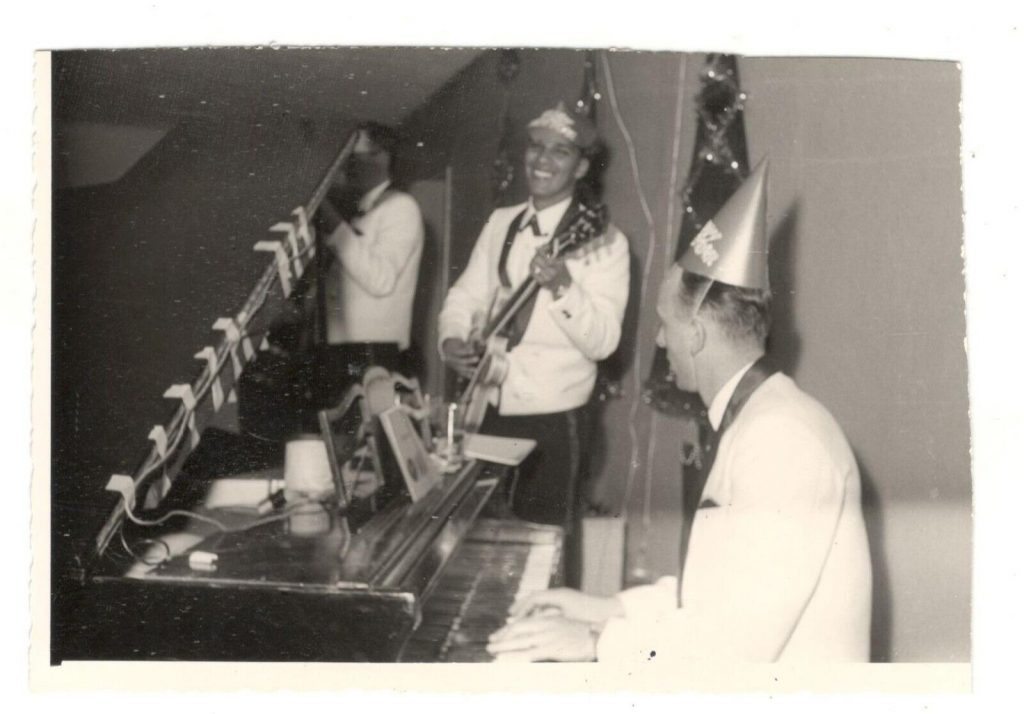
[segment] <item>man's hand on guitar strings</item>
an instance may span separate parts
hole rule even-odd
[[[530,266],[530,275],[540,286],[548,289],[557,296],[572,283],[572,278],[566,266],[564,258],[552,258],[544,254],[543,250],[538,250],[532,260]]]
[[[480,350],[473,344],[456,337],[451,337],[444,340],[441,347],[445,363],[458,374],[464,377],[471,376],[480,359]]]

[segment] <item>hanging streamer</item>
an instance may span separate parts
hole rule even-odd
[[[135,484],[130,476],[122,474],[113,474],[107,484],[105,490],[117,492],[121,494],[128,510],[133,509],[135,504]]]
[[[296,228],[294,224],[289,222],[279,222],[270,227],[271,232],[285,233],[291,249],[292,261],[292,270],[296,278],[301,277],[303,273],[303,265],[300,254],[297,238]]]
[[[194,448],[198,445],[200,437],[196,426],[195,415],[196,400],[190,384],[174,384],[162,395],[166,398],[179,399],[182,401],[187,413],[187,426],[190,436],[191,447]]]
[[[283,293],[286,298],[290,296],[291,292],[291,276],[286,252],[282,243],[278,241],[260,241],[253,245],[254,251],[263,252],[273,252],[275,256],[278,271]]]
[[[171,489],[172,482],[165,472],[158,482],[149,489],[146,496],[146,508],[155,508]],[[153,441],[159,457],[161,461],[166,459],[168,447],[168,438],[165,430],[162,425],[155,425],[149,433],[148,438]]]
[[[155,425],[151,430],[148,436],[148,438],[154,442],[158,454],[161,459],[165,459],[167,454],[168,440],[166,432],[162,425]]]
[[[241,375],[243,368],[242,364],[238,355],[238,347],[240,340],[241,334],[237,324],[232,318],[226,317],[222,317],[217,319],[213,325],[213,329],[224,332],[227,341],[236,379]]]
[[[303,243],[302,248],[304,250],[312,248],[314,244],[305,207],[300,206],[292,210],[292,215],[295,216],[297,223],[296,231],[299,238],[301,238]]]
[[[206,359],[211,381],[211,395],[213,406],[215,412],[219,411],[223,403],[224,399],[223,389],[218,372],[218,363],[215,350],[210,346],[205,346],[202,350],[193,356],[197,359]]]
[[[251,361],[255,355],[255,350],[249,336],[245,335],[241,340],[243,355],[246,361],[247,362]]]

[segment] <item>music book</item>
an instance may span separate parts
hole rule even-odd
[[[443,480],[437,462],[431,459],[426,447],[419,434],[413,425],[407,412],[401,405],[395,405],[378,415],[410,495],[414,502],[419,500]]]
[[[534,440],[528,439],[478,434],[466,434],[463,447],[464,455],[468,458],[482,460],[510,466],[518,466],[533,450],[538,443]]]

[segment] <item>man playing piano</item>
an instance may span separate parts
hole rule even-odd
[[[670,268],[658,294],[659,344],[666,347],[678,387],[700,393],[716,433],[706,450],[713,463],[694,521],[681,577],[664,577],[655,584],[625,590],[614,598],[597,598],[566,589],[550,590],[527,598],[512,608],[512,622],[492,636],[488,650],[499,659],[521,660],[684,661],[697,659],[766,662],[781,660],[867,661],[869,652],[871,573],[865,528],[861,512],[859,475],[853,454],[839,426],[825,408],[766,362],[764,355],[770,317],[765,226],[765,166],[763,162],[712,220],[705,225],[679,263]]]
[[[576,493],[583,457],[588,449],[586,407],[596,381],[597,362],[609,356],[618,346],[629,287],[629,251],[627,239],[613,226],[599,227],[598,234],[579,249],[550,258],[546,252],[581,212],[577,184],[587,174],[597,137],[595,129],[586,117],[568,113],[561,104],[529,122],[524,168],[530,199],[525,203],[495,210],[482,230],[465,270],[449,291],[438,321],[442,359],[458,374],[469,377],[481,359],[481,346],[473,342],[473,328],[493,316],[496,295],[507,294],[531,278],[541,286],[534,301],[518,312],[510,328],[507,377],[489,393],[489,405],[481,432],[537,440],[538,448],[521,467],[509,497],[512,513],[528,521],[563,526],[566,530],[567,582],[576,578],[571,555],[575,549]]]

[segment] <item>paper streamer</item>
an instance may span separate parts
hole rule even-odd
[[[280,222],[273,225],[269,230],[272,232],[284,232],[291,247],[292,263],[292,269],[296,277],[301,277],[303,270],[303,265],[300,256],[295,227],[292,223],[284,222]]]
[[[168,440],[166,432],[162,425],[155,425],[147,437],[155,443],[158,455],[162,458],[166,458],[167,452]]]
[[[126,506],[129,510],[133,510],[135,503],[135,484],[130,476],[122,474],[113,474],[104,490],[119,492],[124,499]]]
[[[219,411],[223,403],[224,399],[223,389],[218,372],[218,363],[216,353],[212,346],[205,346],[202,350],[193,356],[197,359],[205,359],[208,364],[208,369],[211,380],[211,395],[214,411]]]
[[[304,206],[300,206],[292,210],[292,215],[296,218],[297,224],[297,231],[298,235],[302,240],[304,244],[303,248],[311,248],[314,242],[311,234],[308,217]]]
[[[225,336],[228,342],[229,349],[236,379],[241,375],[243,367],[238,354],[238,345],[241,335],[238,327],[233,318],[223,317],[217,319],[213,325],[213,329],[225,332]]]
[[[172,486],[172,482],[165,473],[161,478],[150,487],[146,493],[145,506],[146,509],[153,509],[159,506],[160,503],[169,492]]]
[[[187,412],[187,425],[190,435],[190,442],[193,449],[198,445],[200,438],[196,425],[194,410],[196,406],[196,400],[190,384],[177,384],[172,386],[162,395],[166,398],[173,398],[180,399],[183,403]]]
[[[244,336],[241,341],[243,353],[246,362],[251,361],[255,355],[255,350],[251,340],[248,336]]]
[[[254,251],[270,252],[274,252],[283,293],[286,298],[291,295],[291,277],[288,262],[287,254],[282,243],[277,241],[259,241],[253,247]]]
[[[148,509],[156,508],[169,491],[172,485],[171,481],[166,474],[163,474],[160,480],[153,485],[147,492],[145,506]],[[167,455],[168,439],[165,429],[162,425],[155,425],[151,430],[148,436],[155,444],[158,454],[161,459],[165,459]]]

